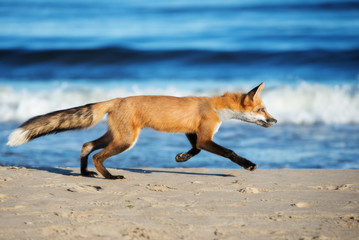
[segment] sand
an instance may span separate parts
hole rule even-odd
[[[324,170],[301,169],[257,170],[253,172],[237,169],[109,169],[112,173],[125,175],[126,180],[106,180],[100,177],[96,178],[81,177],[77,168],[59,168],[35,169],[1,166],[0,171],[0,239],[257,239],[359,239],[359,170]]]

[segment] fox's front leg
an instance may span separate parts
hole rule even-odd
[[[199,153],[201,150],[196,147],[197,141],[197,134],[193,133],[186,133],[186,136],[190,142],[192,147],[189,151],[185,153],[181,153],[177,154],[175,159],[177,163],[178,162],[184,162],[188,160]]]
[[[239,156],[233,151],[229,149],[223,147],[217,144],[211,140],[207,140],[203,141],[199,141],[197,145],[199,148],[218,155],[225,157],[229,159],[233,162],[241,166],[245,169],[251,171],[255,170],[257,167],[257,165],[246,159],[240,156]]]
[[[198,149],[202,149],[229,159],[233,162],[241,166],[247,170],[254,171],[257,167],[257,165],[246,159],[238,155],[233,151],[229,149],[223,147],[219,145],[212,141],[213,136],[218,129],[218,125],[219,123],[215,116],[211,118],[207,118],[207,120],[202,122],[199,128],[197,141],[197,145],[196,145]]]

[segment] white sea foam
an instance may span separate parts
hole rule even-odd
[[[278,123],[299,124],[313,124],[317,123],[334,124],[359,124],[359,91],[358,86],[353,87],[348,85],[332,86],[304,83],[295,87],[291,87],[286,85],[272,88],[265,88],[262,94],[262,98],[268,110],[278,121]],[[121,87],[114,87],[110,88],[71,86],[65,85],[55,88],[40,89],[28,88],[15,89],[10,86],[0,86],[0,122],[13,121],[24,121],[34,116],[61,109],[68,108],[94,102],[106,100],[118,97],[147,94],[155,95],[159,94],[164,95],[186,96],[189,95],[211,95],[222,94],[225,89],[221,90],[183,90],[173,87],[147,87],[141,88],[136,86],[125,89]]]
[[[302,83],[302,84],[294,88],[286,86],[272,89],[265,91],[262,98],[266,105],[269,112],[276,117],[279,123],[304,124],[313,124],[317,123],[334,124],[359,124],[359,90],[357,86],[355,87],[347,85],[337,86],[328,86],[317,84],[312,84]]]

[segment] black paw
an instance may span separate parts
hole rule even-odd
[[[187,153],[180,153],[178,154],[177,154],[175,158],[176,162],[184,162],[188,160],[193,156]]]
[[[86,172],[81,172],[81,175],[87,177],[94,177],[98,175],[96,172],[90,171],[84,171]]]
[[[257,165],[246,159],[245,160],[245,161],[243,165],[242,166],[243,168],[250,171],[254,171],[257,167]]]
[[[255,164],[253,164],[247,167],[245,167],[246,170],[253,171],[257,168],[257,165]]]
[[[125,179],[125,177],[121,175],[111,175],[108,177],[105,178],[108,179],[113,180],[120,179]]]

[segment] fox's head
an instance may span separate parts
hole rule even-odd
[[[257,124],[258,125],[269,128],[277,122],[275,118],[268,113],[261,99],[260,94],[264,87],[264,83],[261,83],[260,85],[250,91],[246,94],[232,93],[226,93],[223,97],[227,103],[225,107],[218,111],[221,120],[233,119],[237,119],[248,122]]]

